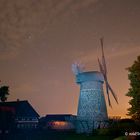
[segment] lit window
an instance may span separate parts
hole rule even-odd
[[[69,125],[69,123],[64,121],[56,121],[52,122],[52,128],[55,129],[68,129]]]

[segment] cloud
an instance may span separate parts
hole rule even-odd
[[[19,53],[19,52],[18,48],[17,48],[11,45],[13,44],[9,44],[8,40],[7,42],[6,42],[1,39],[0,42],[0,60],[7,60],[15,58]]]
[[[140,50],[140,45],[133,43],[117,43],[113,45],[114,47],[113,46],[111,50],[110,48],[110,52],[109,49],[107,54],[109,54],[108,58],[109,56],[110,58],[114,57],[118,57],[131,55],[135,53],[138,53]]]
[[[115,43],[117,44],[112,44],[113,47],[109,46],[108,47],[104,47],[105,53],[106,58],[109,59],[116,58],[124,56],[124,57],[127,56],[135,54],[140,52],[140,45],[131,43]],[[90,50],[85,54],[84,52],[83,55],[79,56],[78,60],[80,60],[81,62],[88,63],[92,63],[90,62],[94,63],[92,62],[97,61],[98,58],[101,58],[101,51],[99,47],[97,50]]]
[[[52,22],[54,22],[60,18],[68,14],[72,14],[73,11],[76,15],[79,10],[86,8],[92,4],[97,2],[99,0],[76,0],[78,1],[72,0],[61,0],[57,1],[53,0],[39,0],[41,1],[33,0],[27,0],[21,1],[17,0],[11,1],[12,0],[4,1],[5,0],[1,1],[0,10],[0,51],[1,49],[0,56],[0,60],[14,58],[20,54],[25,47],[29,47],[28,43],[31,42],[32,46],[34,42],[38,41],[36,40],[41,40],[41,37],[47,34],[47,30]]]
[[[96,3],[97,2],[99,1],[97,0],[76,0],[78,1],[72,0],[60,0],[59,3],[58,3],[54,5],[52,3],[52,7],[50,7],[49,13],[50,21],[52,22],[61,17],[73,15],[74,13],[74,15],[78,15],[78,12],[81,10],[86,9],[86,11],[88,7]]]
[[[85,0],[87,1],[83,0],[81,1],[80,1],[76,3],[76,1],[72,6],[71,4],[71,9],[76,11],[81,9],[89,7],[91,5],[96,3],[97,2],[99,1],[97,0]]]

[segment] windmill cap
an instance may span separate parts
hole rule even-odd
[[[76,77],[76,81],[78,84],[83,82],[90,81],[96,81],[104,83],[102,82],[104,82],[104,78],[101,72],[97,71],[87,71],[89,72],[85,72],[79,73]]]

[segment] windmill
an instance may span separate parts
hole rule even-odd
[[[77,120],[76,129],[77,133],[92,133],[93,129],[94,129],[98,128],[101,124],[105,126],[108,119],[106,104],[104,94],[103,88],[103,84],[105,81],[107,97],[108,97],[109,106],[111,106],[111,104],[109,94],[111,92],[117,103],[119,103],[118,102],[117,98],[110,85],[107,78],[107,70],[104,53],[103,46],[103,39],[101,39],[102,57],[101,62],[98,58],[99,68],[100,66],[100,72],[98,71],[84,71],[82,66],[80,64],[76,63],[72,65],[72,69],[75,75],[77,84],[81,85],[80,86],[80,93],[78,107],[77,116]]]

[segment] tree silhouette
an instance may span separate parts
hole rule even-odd
[[[5,102],[7,99],[8,94],[9,96],[9,87],[7,86],[4,86],[0,87],[0,100],[3,102]]]
[[[132,119],[137,120],[139,120],[140,122],[140,57],[139,55],[136,61],[134,61],[134,64],[130,67],[126,69],[129,71],[128,78],[130,81],[130,87],[128,93],[125,95],[131,97],[130,102],[129,100],[129,104],[132,106],[128,109],[128,114],[126,114],[132,117]]]

